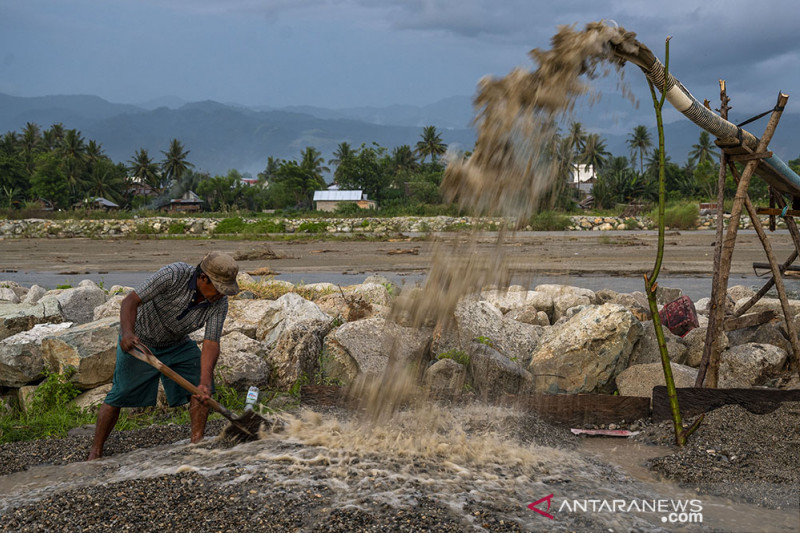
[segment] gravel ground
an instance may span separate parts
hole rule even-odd
[[[327,462],[316,464],[315,451],[308,449],[305,465],[309,470],[298,478],[297,463],[270,460],[269,467],[248,468],[231,463],[205,473],[190,471],[76,488],[55,493],[41,500],[11,508],[0,514],[0,531],[141,531],[170,529],[182,531],[292,531],[462,531],[481,528],[490,531],[533,531],[531,517],[520,513],[519,502],[493,500],[477,490],[456,507],[442,503],[424,482],[405,482],[402,491],[413,505],[394,505],[381,496],[381,490],[361,492],[350,505],[337,505],[336,478]],[[684,449],[673,448],[670,423],[645,425],[637,441],[673,449],[671,454],[651,461],[651,470],[705,494],[719,495],[773,509],[797,509],[800,474],[800,404],[786,404],[772,413],[756,416],[737,406],[726,406],[710,413]],[[9,444],[0,447],[0,474],[7,474],[40,464],[55,465],[82,461],[92,436],[88,433],[64,438]],[[504,427],[519,440],[569,450],[574,449],[579,440],[563,428],[556,428],[531,416],[507,416],[489,422]],[[188,439],[187,426],[167,425],[112,433],[105,450],[109,456]],[[561,515],[547,526],[555,530],[590,531],[610,530],[607,522],[595,522],[592,514]],[[565,499],[568,494],[594,494],[592,487],[568,475],[560,475],[543,485]],[[360,461],[381,466],[368,482],[397,489],[391,463],[379,456],[362,455]],[[630,483],[609,465],[595,465],[596,484],[622,487]],[[228,423],[218,420],[209,422],[207,435],[216,435]],[[286,453],[294,453],[301,445],[285,442]],[[487,428],[477,423],[468,429],[477,433]],[[645,531],[661,531],[660,526],[633,528]],[[433,463],[419,466],[420,473],[437,466]],[[214,441],[207,448],[219,447]]]
[[[769,414],[754,414],[739,406],[728,405],[708,413],[695,433],[690,436],[686,446],[679,448],[672,446],[674,435],[671,421],[647,426],[637,438],[640,442],[674,447],[672,454],[651,460],[648,466],[658,474],[704,493],[742,500],[772,509],[797,509],[800,501],[800,402],[788,402]]]

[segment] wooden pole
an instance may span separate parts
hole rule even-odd
[[[793,314],[788,302],[783,279],[782,271],[776,260],[770,243],[748,195],[745,193],[744,202],[754,228],[758,236],[761,241],[769,262],[776,289],[780,300],[789,337],[793,353],[790,359],[792,370],[796,373],[800,373],[800,344],[794,324]],[[732,168],[735,176],[739,172]]]
[[[718,295],[720,284],[722,247],[724,226],[724,191],[727,169],[727,154],[721,150],[718,180],[715,252],[713,262],[713,270],[711,300],[707,330],[699,373],[695,384],[698,388],[702,386],[709,360],[712,353],[719,352],[719,344],[722,333],[722,324],[724,316],[724,299],[722,305],[718,305]],[[720,115],[723,119],[727,119],[728,115],[730,98],[726,95],[726,80],[719,80],[721,105],[719,109]]]
[[[711,310],[710,317],[716,315],[713,329],[709,318],[709,328],[707,335],[712,335],[712,344],[722,333],[724,303],[727,290],[733,252],[740,220],[751,178],[758,164],[759,159],[754,159],[747,162],[743,171],[738,185],[731,212],[728,228],[723,241],[719,267],[719,278],[717,282],[717,289]],[[697,378],[696,386],[702,386],[704,382],[709,388],[716,388],[718,383],[718,372],[720,351],[717,339],[717,346],[704,356]],[[769,121],[754,153],[765,152],[774,133],[788,99],[788,95],[781,93],[778,98],[778,102],[770,117]]]

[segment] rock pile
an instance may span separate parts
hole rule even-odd
[[[224,329],[216,380],[242,391],[251,385],[285,391],[305,382],[349,384],[366,375],[379,375],[393,362],[415,370],[418,383],[453,396],[469,391],[486,399],[517,392],[576,393],[614,393],[649,397],[653,386],[663,383],[660,356],[643,293],[620,294],[610,290],[596,291],[561,285],[540,285],[531,290],[517,285],[504,290],[488,289],[460,301],[449,321],[414,328],[388,312],[400,289],[381,277],[372,277],[361,284],[341,289],[323,283],[313,287],[268,280],[259,283],[280,285],[272,290],[250,292],[274,294],[275,300],[233,298]],[[87,391],[108,385],[113,374],[118,326],[119,301],[130,288],[114,287],[108,292],[85,280],[79,287],[47,291],[39,287],[24,288],[13,282],[0,282],[5,291],[0,302],[0,392],[6,404],[25,405],[25,399],[48,372],[67,373],[77,388]],[[722,387],[778,386],[787,364],[789,345],[782,321],[728,332],[718,377]],[[697,302],[701,325],[682,338],[665,331],[674,374],[681,385],[692,385],[702,353],[705,334],[707,300]],[[739,286],[729,288],[732,309],[749,299],[752,290]],[[682,295],[679,290],[659,288],[661,305]],[[777,306],[767,298],[754,311]],[[800,301],[791,301],[793,310],[800,315]],[[101,393],[86,396],[101,400]],[[201,330],[192,337],[201,341]],[[255,281],[243,279],[244,287]]]
[[[96,220],[50,220],[40,219],[0,220],[0,238],[116,238],[128,236],[182,236],[196,236],[218,234],[218,226],[223,219],[213,218],[182,218],[153,217],[149,218]],[[513,219],[482,217],[459,217],[437,216],[433,217],[353,218],[274,219],[270,229],[258,233],[299,233],[372,234],[378,235],[480,230],[495,231],[505,226],[517,227]],[[576,231],[642,230],[653,228],[653,223],[648,217],[584,216],[568,216],[569,223],[565,230]],[[713,229],[715,225],[715,216],[703,215],[698,220],[697,229]],[[740,228],[745,229],[753,228],[748,216],[743,216],[740,221]],[[243,219],[243,223],[256,225],[261,219]],[[529,225],[518,229],[530,232],[533,228]],[[779,217],[778,227],[785,227],[785,223]],[[762,216],[762,224],[767,225],[768,218]]]

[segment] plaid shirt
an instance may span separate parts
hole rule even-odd
[[[197,290],[197,278],[196,267],[180,262],[163,266],[134,290],[142,301],[137,311],[135,326],[135,333],[145,345],[155,348],[166,348],[186,341],[190,333],[205,325],[205,339],[219,342],[228,307],[227,296],[223,297],[213,303],[205,300],[199,304],[192,304]]]

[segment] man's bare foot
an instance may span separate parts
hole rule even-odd
[[[96,451],[92,448],[90,450],[87,458],[86,461],[92,461],[98,459],[102,457],[102,451]]]

